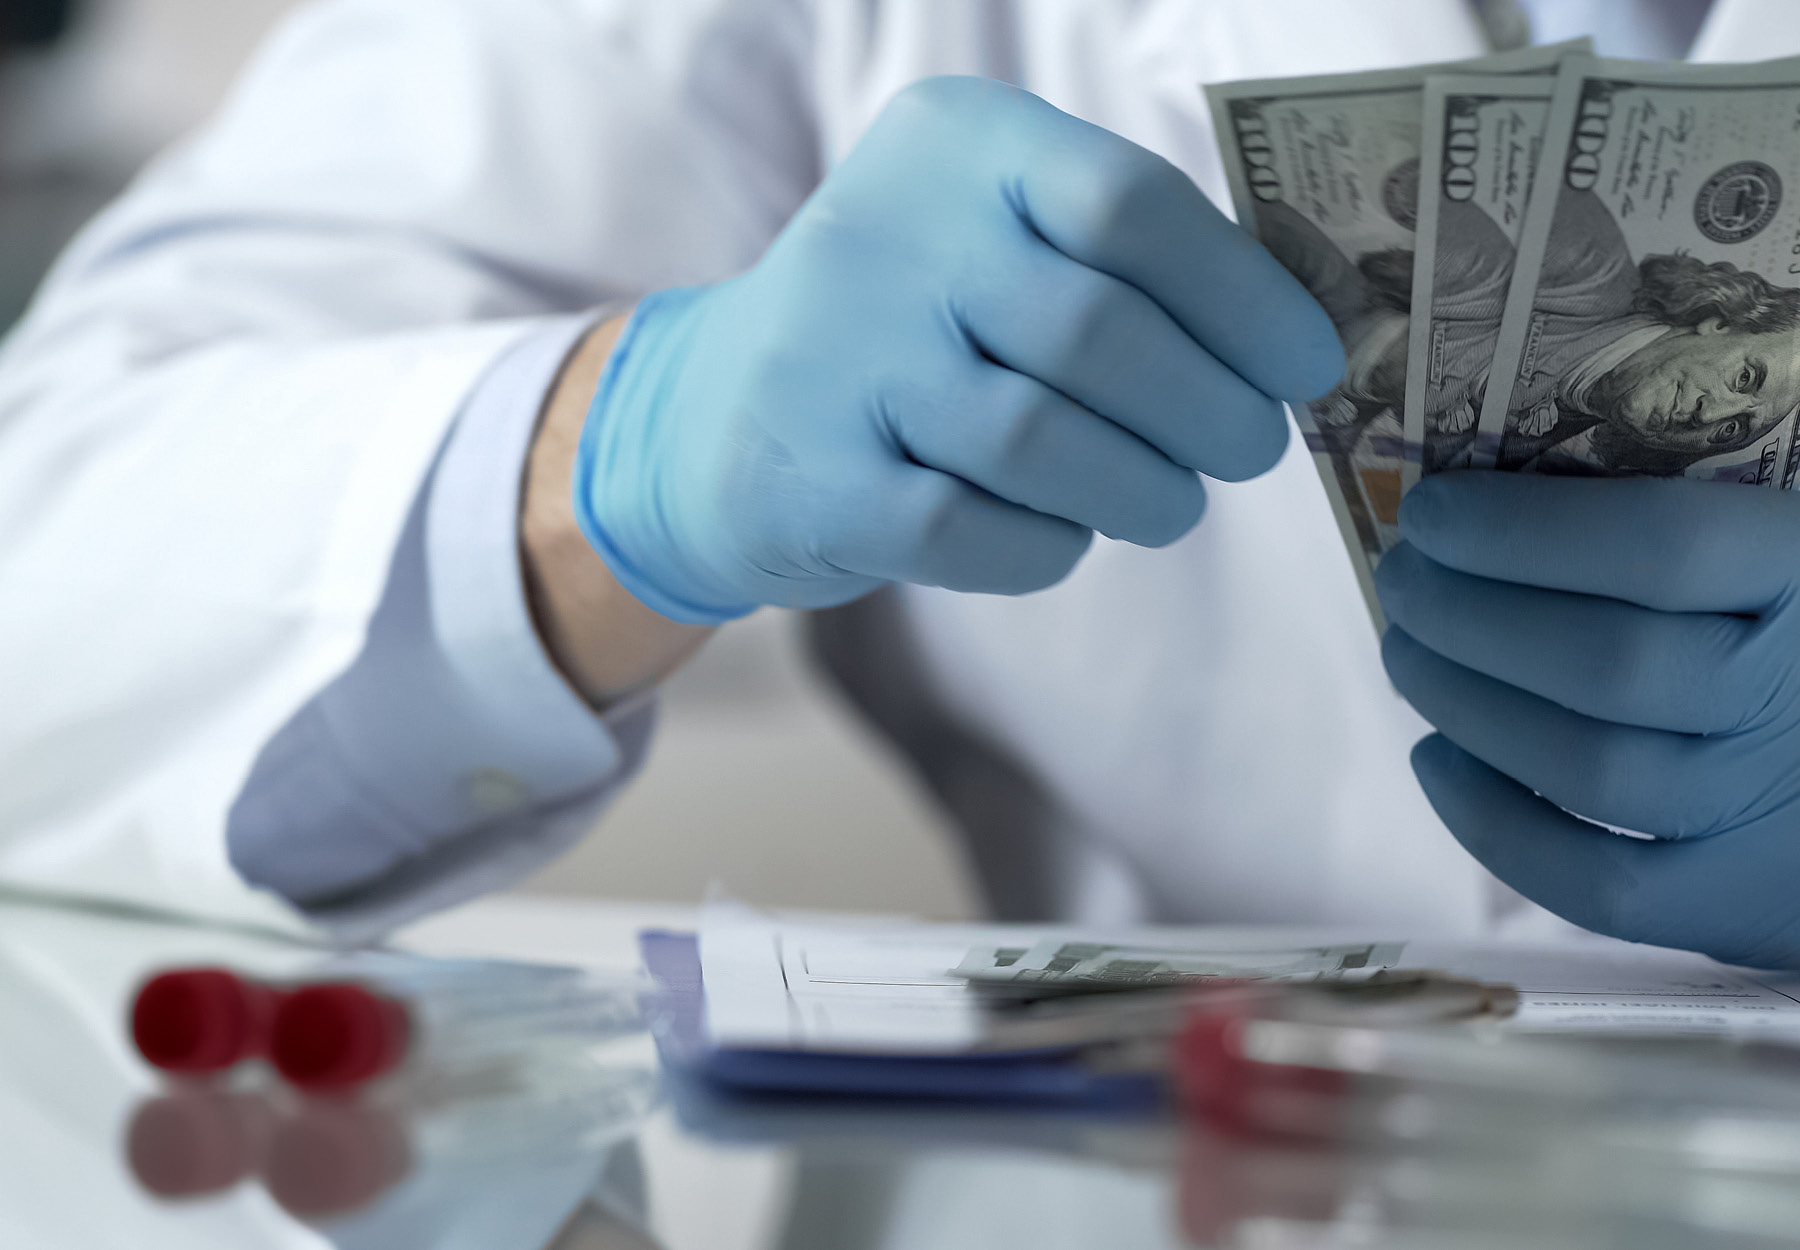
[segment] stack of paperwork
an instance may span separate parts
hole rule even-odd
[[[640,938],[646,965],[659,984],[658,1035],[668,1064],[717,1085],[739,1090],[917,1096],[1108,1105],[1144,1102],[1161,1094],[1155,1073],[1092,1064],[1090,1043],[1106,1039],[1109,1015],[1126,1037],[1134,1027],[1133,1007],[1196,985],[1269,980],[1310,983],[1402,976],[1413,969],[1507,988],[1505,1018],[1482,1022],[1500,1032],[1658,1036],[1708,1036],[1800,1044],[1800,977],[1727,968],[1701,956],[1596,939],[1555,946],[1368,940],[1261,929],[1161,928],[1102,933],[1065,928],[785,919],[729,904],[706,908],[698,935],[649,931]],[[1032,1006],[1059,1012],[1051,1029]]]

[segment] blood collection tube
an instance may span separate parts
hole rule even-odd
[[[325,1092],[352,1089],[404,1069],[448,1071],[489,1063],[530,1049],[547,1038],[577,1036],[594,1041],[641,1028],[634,985],[600,979],[582,970],[476,961],[420,963],[387,959],[355,961],[345,968],[353,975],[308,983],[284,994],[275,1013],[269,1058],[283,1078],[304,1091]]]
[[[222,1072],[266,1053],[280,993],[270,986],[215,966],[171,969],[148,978],[135,994],[130,1014],[130,1033],[141,1056],[153,1066],[171,1073],[192,1075]]]
[[[1454,1145],[1494,1150],[1555,1139],[1656,1166],[1726,1167],[1800,1177],[1800,1092],[1792,1078],[1793,1054],[1710,1039],[1553,1038],[1475,1033],[1457,1028],[1378,1030],[1201,1010],[1189,1022],[1175,1046],[1177,1088],[1186,1109],[1225,1132],[1388,1149]]]
[[[352,982],[327,982],[303,987],[292,992],[277,1011],[270,1058],[282,1077],[303,1090],[324,1091],[354,1087],[393,1071],[404,1059],[413,1042],[412,1015],[401,1001]]]
[[[342,957],[296,981],[272,984],[217,967],[176,968],[151,976],[136,992],[130,1014],[130,1035],[146,1061],[167,1072],[185,1075],[220,1074],[251,1058],[267,1058],[284,1078],[302,1090],[321,1092],[353,1088],[413,1064],[454,1068],[505,1057],[550,1036],[579,1035],[595,1041],[640,1027],[635,982],[600,977],[582,970],[497,961],[433,960],[376,952]]]
[[[1326,1138],[1338,1135],[1340,1108],[1353,1087],[1350,1073],[1323,1067],[1260,1063],[1245,1054],[1242,1034],[1253,1018],[1243,1011],[1204,1009],[1194,1012],[1178,1038],[1176,1050],[1176,1089],[1184,1105],[1220,1128],[1233,1133],[1260,1132]]]

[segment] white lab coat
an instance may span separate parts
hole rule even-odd
[[[357,655],[403,522],[461,401],[484,369],[539,316],[742,270],[897,89],[922,75],[955,71],[1003,76],[1167,156],[1222,203],[1222,182],[1198,81],[1349,70],[1478,54],[1479,30],[1459,0],[1140,0],[657,0],[325,0],[284,27],[214,125],[159,164],[76,244],[0,360],[0,881],[291,927],[294,909],[241,883],[225,858],[225,816],[264,743]],[[1492,920],[1493,885],[1434,819],[1405,762],[1424,726],[1388,687],[1321,489],[1299,449],[1256,483],[1212,487],[1208,517],[1175,548],[1151,552],[1103,542],[1062,586],[1017,600],[908,590],[902,613],[944,714],[1003,746],[1047,787],[1083,849],[1075,906],[1097,913],[1215,919],[1350,920],[1467,932]],[[1721,0],[1699,50],[1721,60],[1800,51],[1800,14],[1775,0]]]

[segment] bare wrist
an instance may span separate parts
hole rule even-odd
[[[710,627],[683,624],[659,615],[624,589],[582,534],[574,517],[571,486],[576,449],[600,376],[627,317],[619,316],[597,325],[570,354],[547,398],[527,462],[520,518],[520,537],[527,594],[536,628],[553,662],[582,697],[597,708],[617,704],[659,683],[691,656],[712,632]]]

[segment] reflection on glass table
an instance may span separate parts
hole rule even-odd
[[[139,1060],[129,1039],[126,1011],[138,983],[155,968],[196,963],[228,964],[274,977],[294,976],[321,961],[321,952],[241,933],[159,923],[129,916],[9,901],[0,904],[0,1121],[9,1126],[0,1155],[0,1244],[12,1247],[194,1246],[499,1247],[656,1245],[643,1228],[643,1177],[633,1137],[655,1099],[655,1066],[645,1047],[611,1029],[595,1041],[542,1046],[499,1062],[415,1072],[339,1098],[304,1098],[252,1065],[218,1079],[164,1078]]]
[[[1432,1081],[1392,1082],[1375,1051],[1323,1033],[1262,1037],[1231,1076],[1236,1120],[1184,1115],[1174,1105],[1130,1114],[920,1102],[735,1096],[659,1069],[649,1037],[619,1024],[542,1035],[530,1048],[449,1049],[328,1097],[303,1094],[254,1061],[206,1079],[159,1074],[137,1056],[128,1025],[134,991],[155,970],[209,964],[289,987],[346,964],[322,951],[257,935],[5,898],[0,901],[0,1241],[9,1250],[305,1247],[316,1250],[945,1250],[1329,1246],[1743,1248],[1800,1245],[1800,1134],[1795,1117],[1665,1098],[1669,1113],[1607,1101],[1609,1120],[1570,1102],[1454,1090],[1460,1042],[1436,1050]],[[403,934],[406,945],[435,956],[502,958],[593,969],[628,984],[637,929],[683,918],[602,905],[490,900]],[[1683,1054],[1568,1051],[1560,1069],[1531,1058],[1551,1089],[1557,1073],[1663,1071],[1679,1086],[1704,1048]],[[1705,1070],[1713,1090],[1745,1090],[1766,1068],[1712,1055]],[[461,966],[391,953],[379,957],[428,980]],[[1264,1062],[1283,1047],[1307,1055],[1308,1068]],[[1334,1058],[1361,1054],[1361,1071],[1330,1070]]]

